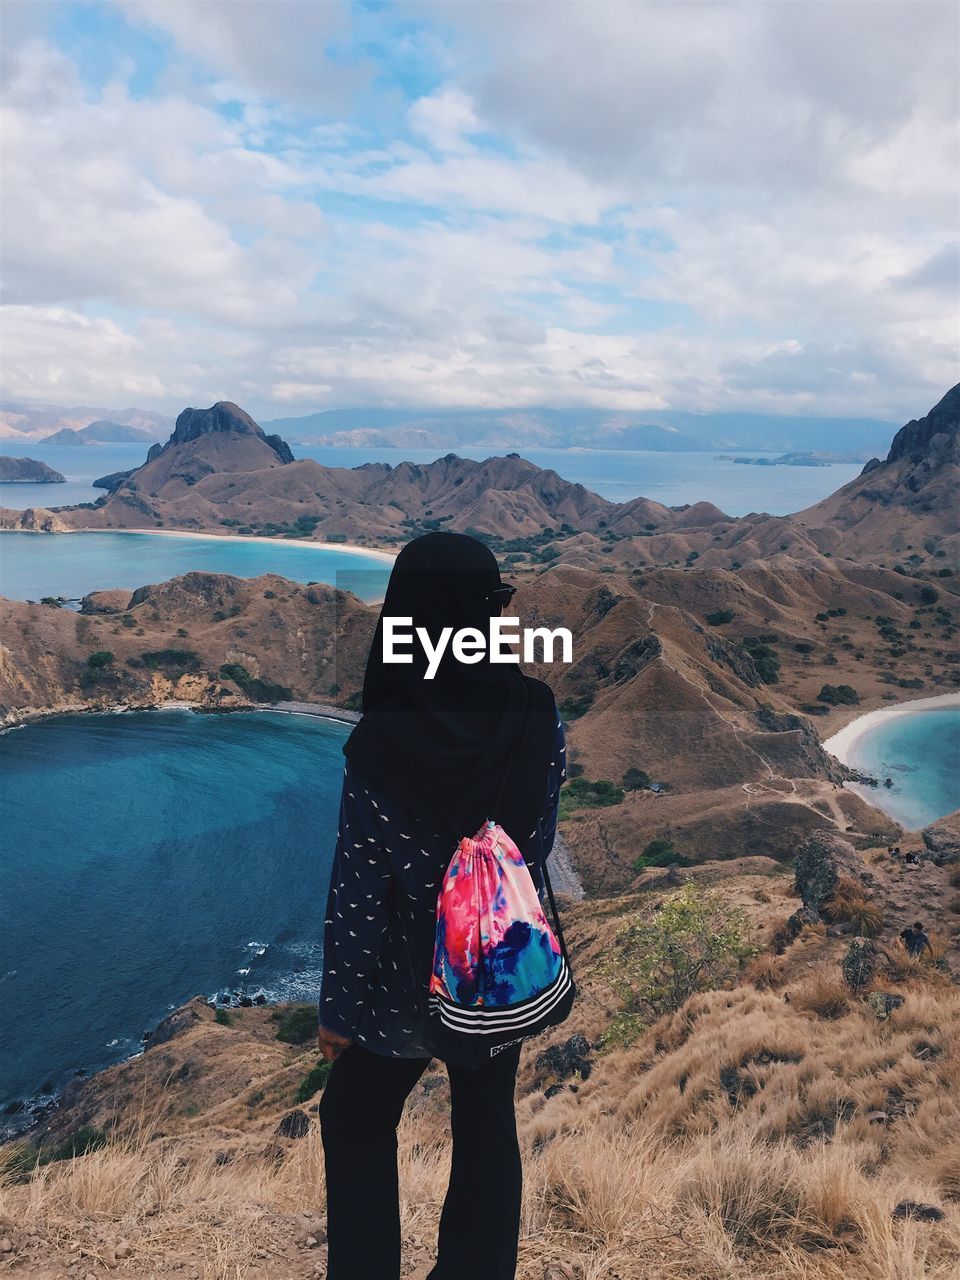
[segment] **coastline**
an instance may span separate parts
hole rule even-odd
[[[397,553],[350,543],[336,543],[307,539],[292,539],[253,535],[225,534],[174,529],[108,528],[84,528],[57,531],[56,535],[94,533],[138,534],[164,537],[219,540],[228,542],[259,543],[271,545],[286,545],[317,550],[324,550],[366,556],[392,565]],[[30,533],[50,536],[47,530],[0,529],[0,533]]]
[[[852,758],[857,742],[880,725],[891,720],[951,706],[960,707],[960,692],[951,692],[925,698],[911,699],[875,709],[857,716],[821,743],[823,748],[843,763],[856,768]]]

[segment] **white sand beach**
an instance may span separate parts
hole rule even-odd
[[[253,535],[222,534],[207,532],[195,532],[181,530],[126,528],[82,529],[60,531],[66,533],[97,533],[142,534],[161,537],[200,539],[212,539],[222,541],[294,546],[366,556],[392,565],[396,557],[395,553],[356,544],[328,542],[308,539],[292,539]]]
[[[960,708],[960,692],[952,692],[927,698],[913,699],[876,709],[856,718],[822,743],[823,748],[848,765],[853,765],[852,757],[855,745],[864,735],[889,720],[951,706]]]

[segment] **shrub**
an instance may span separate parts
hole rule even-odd
[[[232,1027],[235,1023],[233,1017],[229,1011],[223,1008],[217,1008],[215,1012],[215,1022],[219,1025],[227,1027]]]
[[[655,1017],[678,1009],[693,993],[727,985],[736,978],[744,962],[754,956],[758,950],[747,941],[748,920],[742,908],[729,905],[718,892],[707,890],[691,882],[666,898],[649,922],[634,922],[618,933],[611,954],[602,969],[615,980],[630,1012],[647,1011]]]
[[[261,702],[287,701],[292,698],[291,688],[253,676],[241,664],[222,664],[219,670],[220,679],[234,681],[252,701]]]
[[[825,683],[816,698],[820,701],[832,705],[856,705],[860,702],[858,693],[849,684],[837,685],[831,685]]]
[[[76,1158],[106,1146],[107,1136],[102,1130],[92,1125],[85,1125],[64,1140],[49,1153],[41,1155],[40,1164],[46,1164]]]
[[[823,905],[822,912],[827,920],[834,923],[847,922],[854,925],[859,936],[874,937],[881,931],[884,923],[884,914],[879,905],[872,901],[860,883],[848,877],[841,876],[837,881],[829,898]]]
[[[559,816],[564,818],[573,810],[581,808],[595,808],[616,805],[622,802],[625,794],[623,789],[608,781],[602,780],[592,782],[583,777],[576,777],[569,780],[561,790]]]
[[[583,696],[564,699],[559,705],[560,714],[566,720],[573,720],[581,717],[589,710],[593,699],[587,695]]]
[[[816,973],[790,994],[790,1002],[793,1007],[803,1012],[809,1012],[826,1019],[836,1019],[847,1013],[850,1007],[850,993],[845,983],[841,980],[823,973]]]
[[[316,1038],[318,1029],[318,1009],[312,1005],[299,1005],[285,1012],[281,1020],[276,1039],[283,1042],[297,1045],[309,1042]]]
[[[327,1082],[332,1064],[322,1060],[317,1063],[304,1078],[298,1088],[295,1098],[296,1103],[304,1103],[308,1101],[319,1091],[324,1087]]]
[[[753,661],[761,681],[767,684],[774,684],[779,682],[779,660],[767,641],[776,637],[762,636],[758,637],[745,637],[740,644]]]
[[[188,649],[168,648],[160,650],[142,652],[141,657],[145,666],[154,670],[168,666],[189,669],[195,668],[198,663],[198,656],[196,652]]]
[[[115,661],[115,657],[113,653],[109,651],[98,651],[90,654],[87,660],[87,666],[94,669],[101,669],[111,664]]]
[[[734,619],[735,615],[734,611],[729,609],[719,608],[705,615],[705,619],[708,624],[715,626],[724,625],[730,622]]]
[[[638,873],[650,867],[685,866],[691,865],[690,860],[678,853],[670,839],[660,837],[653,839],[647,844],[639,857],[633,862],[633,870]]]
[[[645,788],[649,786],[651,781],[649,774],[645,771],[638,768],[629,768],[623,776],[623,785],[625,790],[637,790]]]

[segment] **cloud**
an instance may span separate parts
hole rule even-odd
[[[286,0],[126,0],[101,9],[118,24],[97,68],[49,22],[63,6],[39,4],[7,34],[3,230],[7,394],[75,402],[139,401],[167,411],[228,396],[265,415],[346,404],[607,406],[632,413],[662,407],[911,416],[938,397],[956,368],[956,78],[951,64],[954,7],[932,4],[613,4],[540,3],[360,7]]]

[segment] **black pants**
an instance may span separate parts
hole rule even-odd
[[[407,1096],[432,1059],[388,1058],[353,1043],[335,1060],[321,1098],[320,1116],[327,1185],[328,1280],[399,1280],[401,1252],[396,1131]],[[522,1176],[513,1097],[521,1045],[507,1047],[482,1069],[474,1070],[447,1065],[451,1094],[453,1151],[450,1181],[440,1220],[437,1261],[429,1280],[515,1280],[519,1230]]]

